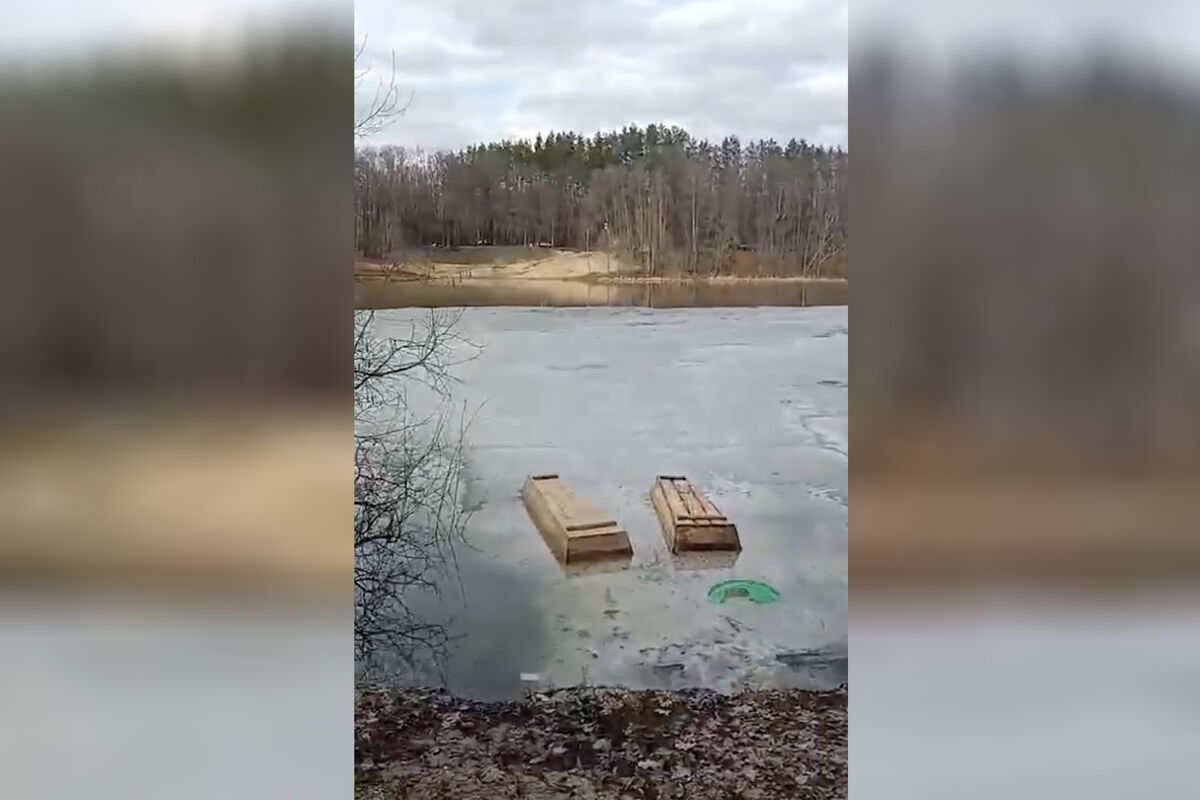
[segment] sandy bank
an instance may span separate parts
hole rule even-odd
[[[627,283],[746,282],[757,281],[846,283],[845,278],[834,278],[790,276],[767,276],[697,275],[646,276],[640,268],[608,253],[539,249],[529,248],[534,257],[526,258],[506,254],[502,260],[483,263],[416,259],[404,263],[361,260],[355,262],[356,278],[377,278],[388,277],[394,280],[426,280],[454,282],[473,280],[506,281],[551,280],[586,280],[596,282]]]

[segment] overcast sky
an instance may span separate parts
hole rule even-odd
[[[782,142],[794,137],[829,145],[847,143],[847,0],[405,0],[356,0],[355,32],[366,39],[364,58],[374,73],[363,81],[362,95],[370,95],[395,58],[397,81],[411,100],[407,113],[370,141],[439,148],[558,130],[586,133],[654,122],[677,124],[694,134],[714,139],[735,133],[744,139],[773,137]]]

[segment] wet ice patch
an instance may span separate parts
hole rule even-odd
[[[848,425],[845,417],[817,416],[809,416],[802,419],[802,426],[811,436],[815,445],[826,450],[847,456]]]
[[[840,686],[847,682],[848,672],[848,658],[844,648],[825,648],[782,652],[775,654],[775,660],[793,672],[801,675],[809,682],[813,684]]]
[[[754,484],[748,481],[738,481],[720,475],[710,474],[705,479],[703,483],[706,493],[720,508],[720,504],[716,499],[723,495],[734,495],[746,497],[753,496]]]
[[[848,506],[848,498],[844,491],[830,487],[810,487],[808,491],[809,496],[817,499],[833,501],[844,507]]]
[[[574,364],[555,364],[547,365],[547,369],[554,371],[570,371],[593,370],[600,370],[609,368],[610,364],[603,362],[582,362]]]
[[[838,326],[814,335],[812,338],[817,339],[825,339],[848,335],[848,328],[843,326]]]

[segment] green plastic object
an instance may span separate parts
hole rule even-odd
[[[780,598],[779,592],[769,585],[761,581],[735,579],[720,582],[711,587],[708,592],[708,599],[715,604],[721,604],[730,598],[746,598],[757,604],[773,603]]]

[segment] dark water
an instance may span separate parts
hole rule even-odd
[[[355,306],[362,308],[519,306],[579,307],[598,306],[631,306],[657,308],[779,306],[783,307],[838,306],[848,304],[848,285],[843,282],[817,281],[748,281],[737,283],[698,282],[647,284],[603,284],[566,280],[529,280],[525,281],[477,279],[456,284],[403,281],[366,280],[355,284]]]

